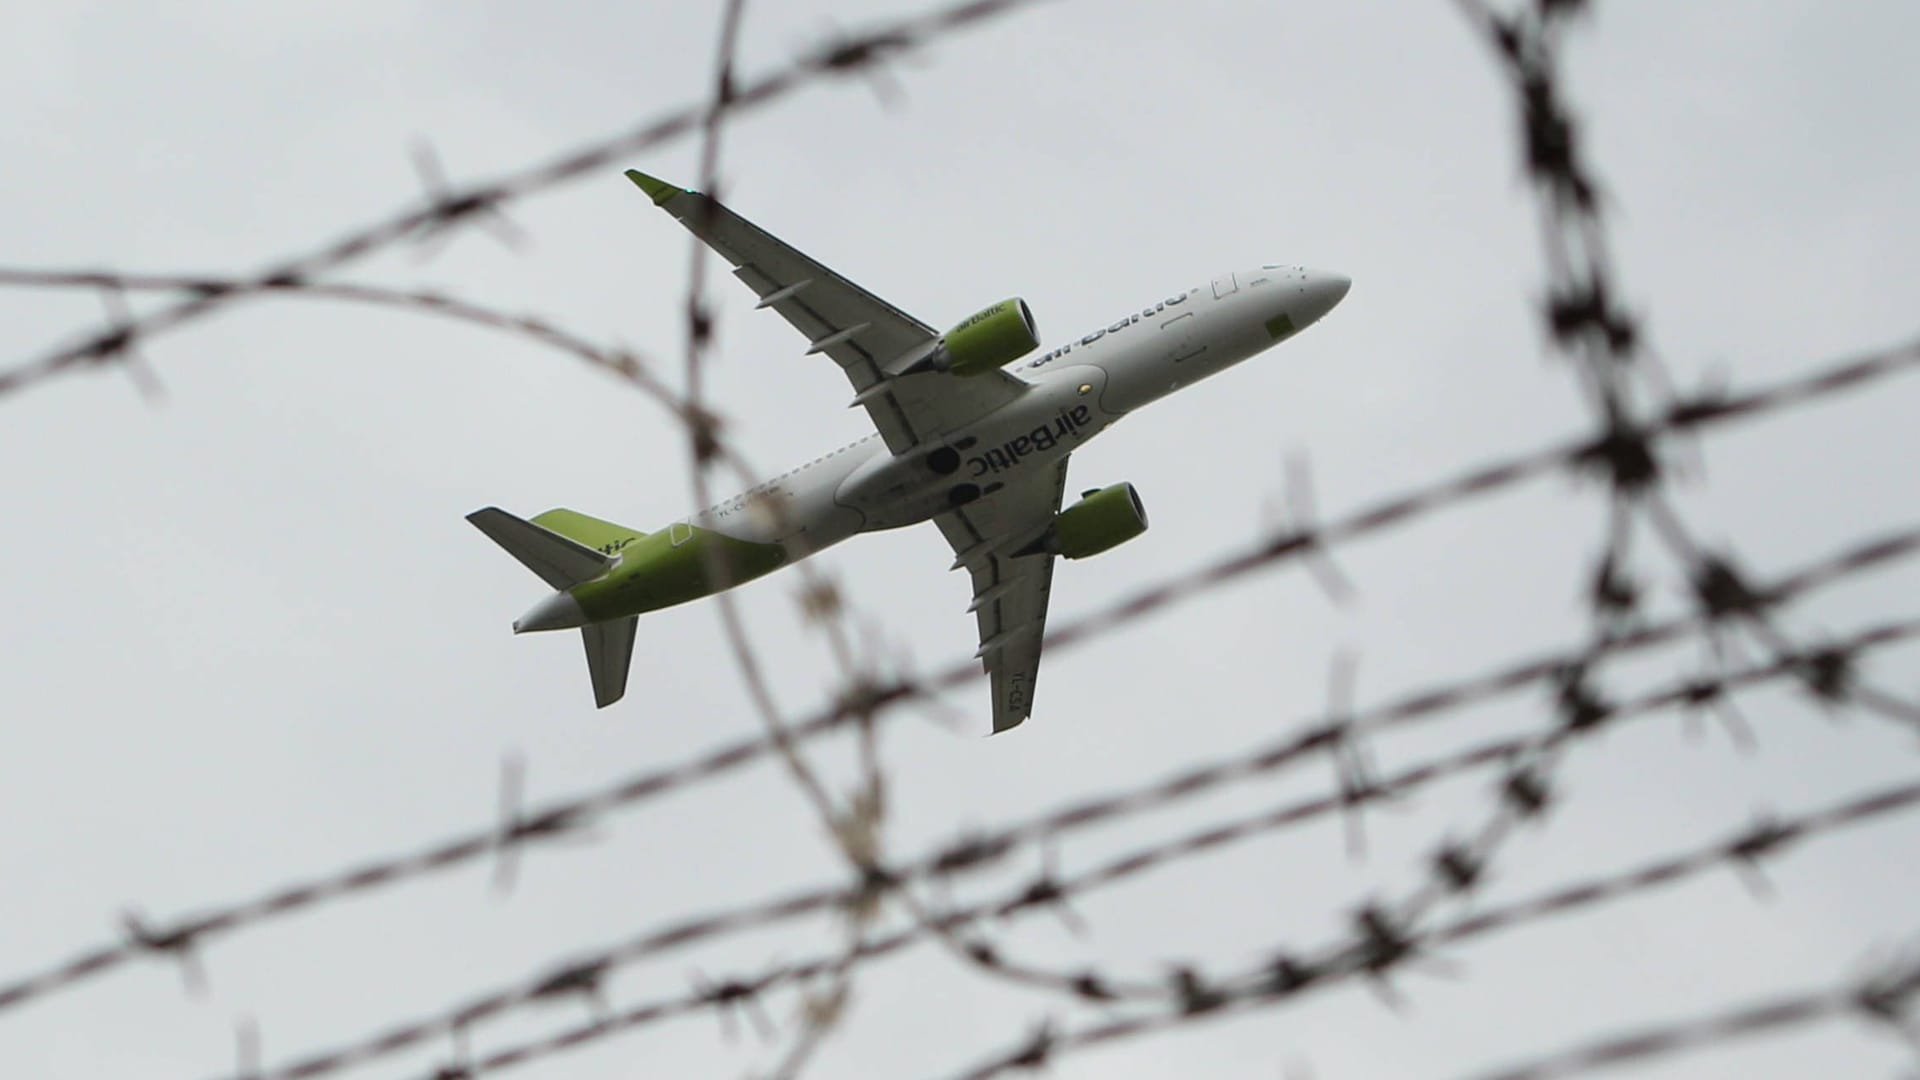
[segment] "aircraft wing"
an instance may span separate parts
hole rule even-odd
[[[940,336],[938,332],[788,245],[703,194],[681,189],[630,169],[626,176],[735,268],[733,273],[761,298],[757,307],[770,307],[808,338],[808,354],[824,353],[841,367],[891,452],[901,454],[971,422],[1021,395],[1027,384],[1005,371],[967,377],[929,371],[899,377],[888,372],[893,362],[925,350]]]
[[[1046,553],[1017,556],[1010,554],[1042,536],[1060,507],[1065,488],[1068,461],[1063,457],[1051,471],[1034,471],[1022,480],[934,519],[956,554],[956,565],[965,565],[971,576],[983,667],[990,677],[993,703],[993,731],[997,733],[1021,724],[1031,713],[1056,556]]]

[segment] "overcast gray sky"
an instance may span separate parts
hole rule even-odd
[[[153,404],[121,373],[74,376],[0,402],[6,500],[0,516],[0,979],[110,939],[122,909],[170,917],[486,823],[506,752],[524,754],[534,798],[574,792],[759,730],[710,604],[643,619],[628,698],[596,714],[574,635],[513,638],[508,625],[542,587],[461,518],[490,502],[526,514],[561,505],[652,530],[689,509],[684,437],[654,402],[581,364],[506,337],[389,311],[284,299],[249,304],[143,347],[165,397]],[[728,125],[722,155],[728,202],[747,217],[936,326],[1017,293],[1056,342],[1224,268],[1281,260],[1344,271],[1350,298],[1311,333],[1141,415],[1074,459],[1074,484],[1136,483],[1154,523],[1139,541],[1056,574],[1054,618],[1071,619],[1242,545],[1280,506],[1286,454],[1307,452],[1326,515],[1567,435],[1587,421],[1570,373],[1544,355],[1532,304],[1544,288],[1534,209],[1519,178],[1508,90],[1449,3],[1196,3],[1057,2],[949,40],[890,67],[891,105],[857,79],[807,90]],[[395,210],[420,191],[406,149],[426,137],[455,180],[484,178],[695,99],[708,83],[716,4],[23,3],[0,12],[0,263],[238,273]],[[1920,260],[1912,3],[1608,3],[1572,44],[1571,90],[1603,178],[1627,296],[1680,383],[1756,384],[1912,335]],[[1270,740],[1324,708],[1334,651],[1358,650],[1361,705],[1581,637],[1580,585],[1603,535],[1598,494],[1553,478],[1338,551],[1359,599],[1338,609],[1297,568],[1248,580],[1049,658],[1028,725],[990,740],[983,683],[944,696],[959,730],[917,713],[887,725],[888,851],[900,854]],[[784,776],[764,765],[609,819],[592,843],[532,852],[503,902],[479,865],[223,938],[202,952],[211,991],[190,998],[175,967],[151,962],[0,1016],[0,1071],[15,1077],[204,1076],[232,1070],[235,1020],[257,1019],[268,1065],[431,1011],[673,918],[845,876],[808,807]],[[1920,822],[1900,819],[1791,851],[1772,870],[1779,898],[1760,906],[1727,873],[1460,949],[1456,977],[1406,973],[1402,1014],[1359,987],[1062,1060],[1054,1076],[1278,1075],[1292,1061],[1323,1077],[1449,1076],[1613,1030],[1858,973],[1874,951],[1914,939]],[[1719,730],[1692,741],[1673,717],[1610,734],[1575,758],[1554,817],[1504,850],[1484,904],[1720,837],[1766,806],[1792,811],[1913,774],[1912,739],[1862,718],[1834,725],[1791,692],[1745,699],[1762,751],[1742,757]],[[1335,935],[1361,897],[1405,894],[1440,836],[1470,832],[1493,806],[1485,773],[1371,817],[1371,858],[1350,865],[1332,823],[1239,845],[1086,898],[1084,939],[1044,915],[1003,930],[1010,955],[1157,978],[1176,962],[1224,970]],[[632,346],[676,375],[688,240],[613,169],[512,206],[524,253],[476,232],[355,267],[348,278],[435,286]],[[1684,508],[1758,572],[1782,572],[1914,519],[1917,386],[1902,381],[1708,438]],[[867,968],[813,1075],[943,1075],[1020,1042],[1039,1018],[1096,1019],[922,948]],[[717,270],[718,344],[708,386],[741,451],[771,472],[866,433],[840,376]],[[973,652],[967,590],[935,529],[861,537],[820,557],[881,653],[933,667]],[[545,1078],[740,1075],[781,1052],[699,1015],[601,1042],[522,1071]],[[1840,1023],[1645,1068],[1644,1076],[1891,1075],[1903,1057],[1893,1040]],[[814,921],[666,956],[611,981],[615,1008],[832,947],[838,932]],[[816,707],[836,684],[825,641],[798,617],[789,573],[738,592],[769,678],[790,711]],[[1060,843],[1064,870],[1331,782],[1327,764]],[[835,30],[918,9],[893,2],[749,4],[743,68],[764,71]],[[1904,568],[1821,594],[1786,619],[1807,635],[1910,614],[1920,574]],[[99,296],[0,291],[8,365],[101,318]],[[1545,719],[1537,693],[1378,749],[1388,764]],[[482,1051],[586,1018],[569,1000],[473,1032]],[[691,184],[698,150],[684,141],[626,164]],[[447,1055],[439,1043],[351,1075],[424,1074]],[[1885,651],[1868,670],[1912,694],[1916,650]],[[1620,674],[1620,685],[1699,665],[1692,649]],[[793,996],[767,1002],[790,1034]],[[822,766],[850,778],[843,745]]]

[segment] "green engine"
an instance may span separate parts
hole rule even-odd
[[[1025,301],[1016,296],[975,313],[952,328],[943,338],[937,367],[960,376],[975,376],[999,369],[1032,351],[1039,346],[1036,324]]]
[[[1140,535],[1148,528],[1147,516],[1137,491],[1131,483],[1122,482],[1105,488],[1086,492],[1080,501],[1057,515],[1052,532],[1053,545],[1059,554],[1070,559],[1083,558],[1104,552]]]

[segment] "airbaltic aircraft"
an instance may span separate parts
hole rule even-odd
[[[723,591],[862,533],[934,521],[956,554],[951,569],[968,569],[980,644],[976,655],[991,679],[994,732],[1017,726],[1031,714],[1055,557],[1086,558],[1140,535],[1149,523],[1140,497],[1129,482],[1088,491],[1062,511],[1069,455],[1126,414],[1284,341],[1321,318],[1345,296],[1351,282],[1341,275],[1286,264],[1220,273],[1206,284],[1173,293],[1010,369],[1040,345],[1027,303],[1010,298],[969,316],[942,335],[704,196],[630,170],[627,178],[735,267],[734,274],[808,339],[807,355],[824,354],[841,367],[877,432],[650,534],[558,508],[526,520],[488,506],[467,519],[556,590],[512,625],[515,632],[581,628],[597,705],[603,708],[624,696],[638,615]]]

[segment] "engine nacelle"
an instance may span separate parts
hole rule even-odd
[[[933,367],[962,376],[975,376],[999,369],[1036,349],[1039,344],[1036,324],[1025,300],[1015,297],[986,308],[968,317],[946,333],[935,355]]]
[[[1085,493],[1080,501],[1057,515],[1050,534],[1051,546],[1061,555],[1070,559],[1083,558],[1109,550],[1142,534],[1148,527],[1147,515],[1137,491],[1131,483],[1123,482]]]

